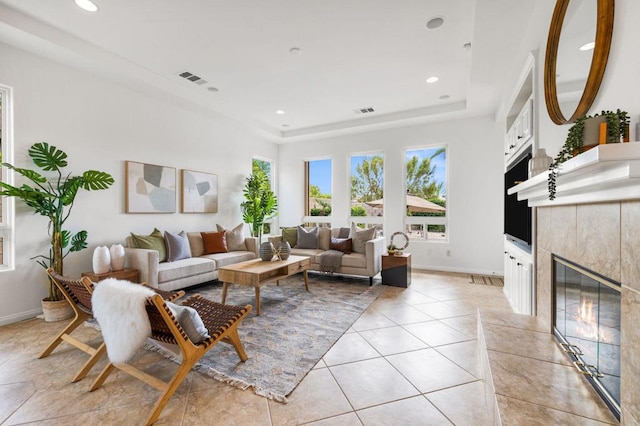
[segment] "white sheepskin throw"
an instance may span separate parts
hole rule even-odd
[[[115,364],[127,362],[144,343],[151,333],[151,329],[145,306],[146,299],[155,294],[152,289],[127,281],[108,278],[97,283],[92,297],[93,313],[100,326],[103,337],[106,344],[107,352],[110,361]]]

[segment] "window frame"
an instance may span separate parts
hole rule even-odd
[[[445,238],[441,239],[428,239],[428,232],[424,232],[424,237],[420,238],[410,237],[410,242],[449,243],[450,239],[449,216],[449,203],[447,202],[446,210],[444,216],[408,216],[405,211],[403,220],[404,224],[404,229],[408,229],[411,225],[422,225],[425,231],[429,225],[445,225]],[[407,184],[407,171],[406,167],[407,161],[407,152],[415,151],[438,148],[445,148],[445,176],[446,200],[449,200],[449,178],[450,174],[449,165],[449,145],[445,143],[440,144],[435,143],[417,146],[407,147],[403,150],[403,165],[402,163],[404,193],[408,191]]]
[[[14,270],[15,266],[15,201],[14,197],[2,197],[2,215],[0,218],[0,238],[2,238],[2,263],[0,263],[0,272]],[[0,147],[2,151],[2,162],[14,164],[13,149],[14,145],[13,132],[13,95],[11,87],[0,84],[0,95],[2,98],[2,105],[0,113],[2,142]],[[0,167],[1,171],[0,179],[4,182],[13,185],[14,179],[14,174],[12,170],[4,167]]]

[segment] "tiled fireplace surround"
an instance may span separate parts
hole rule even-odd
[[[538,207],[536,211],[537,222],[536,245],[537,315],[551,330],[553,318],[552,263],[552,254],[558,255],[612,279],[622,283],[621,304],[621,393],[622,425],[633,425],[640,424],[640,341],[640,201],[629,201],[543,207]]]

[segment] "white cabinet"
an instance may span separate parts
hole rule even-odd
[[[531,254],[523,250],[514,244],[506,240],[504,254],[504,292],[514,312],[527,315],[535,315],[535,292],[532,277],[533,266]]]
[[[524,150],[524,147],[528,146],[533,135],[533,99],[528,99],[516,117],[506,134],[505,141],[505,161],[508,161],[515,156]]]

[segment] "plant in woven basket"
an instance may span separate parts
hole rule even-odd
[[[33,145],[29,148],[28,155],[36,166],[46,172],[53,172],[53,177],[46,177],[34,170],[16,167],[8,163],[2,163],[2,167],[7,167],[28,180],[30,184],[25,183],[18,187],[10,185],[4,182],[0,182],[0,195],[20,199],[36,213],[49,218],[48,233],[50,240],[50,246],[48,254],[36,255],[32,259],[45,268],[52,267],[58,274],[63,275],[63,260],[68,254],[79,251],[87,247],[87,231],[83,230],[74,233],[62,228],[69,217],[79,190],[104,190],[114,183],[113,177],[109,173],[92,170],[88,170],[77,176],[64,172],[63,168],[67,166],[67,153],[45,142],[41,142]],[[49,285],[49,300],[54,301],[63,299],[56,286],[50,280]]]
[[[579,154],[583,145],[584,128],[586,120],[604,115],[607,126],[607,143],[618,143],[623,139],[627,139],[629,135],[629,128],[630,118],[627,112],[617,109],[616,112],[610,111],[602,111],[592,116],[586,115],[577,119],[568,131],[567,137],[563,146],[549,167],[548,184],[549,199],[554,200],[556,196],[556,182],[560,165],[570,159]]]

